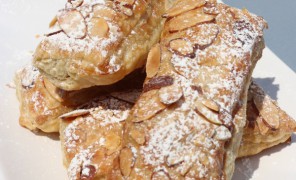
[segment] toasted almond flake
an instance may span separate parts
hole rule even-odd
[[[203,105],[204,105],[208,108],[214,111],[219,112],[220,108],[219,108],[218,104],[211,100],[207,99],[204,99],[201,101]]]
[[[148,78],[151,78],[156,75],[159,69],[160,63],[160,45],[158,44],[156,44],[150,51],[147,58],[146,69],[146,73]]]
[[[51,83],[48,79],[44,77],[43,80],[44,85],[50,95],[55,99],[60,102],[63,102],[63,98],[56,92],[58,92],[58,88]]]
[[[163,171],[156,171],[158,172],[154,172],[152,175],[151,179],[154,180],[170,180],[171,179],[167,173]]]
[[[108,24],[105,19],[101,18],[92,18],[89,23],[88,28],[89,26],[88,31],[88,33],[91,38],[101,38],[106,37],[109,30],[109,28]]]
[[[216,16],[203,13],[203,12],[202,8],[198,8],[187,12],[173,18],[168,22],[169,31],[172,32],[180,31],[196,25],[202,23],[209,22],[213,20],[214,20],[215,17]]]
[[[270,128],[265,124],[262,118],[263,117],[258,116],[260,117],[257,117],[256,122],[260,132],[260,134],[265,135],[266,135]]]
[[[170,48],[172,51],[184,56],[190,56],[190,57],[194,55],[194,51],[193,46],[190,42],[183,39],[177,39],[170,41],[170,45],[169,43]]]
[[[119,4],[118,3],[117,7],[119,10],[119,11],[128,16],[132,16],[133,14],[133,13],[132,9],[129,8]]]
[[[167,159],[166,161],[168,166],[173,166],[179,164],[184,161],[184,156],[170,154],[167,158]]]
[[[49,25],[49,28],[53,27],[57,22],[57,16],[55,16],[51,21]]]
[[[132,149],[126,148],[125,148],[121,150],[119,158],[120,160],[120,169],[122,174],[126,177],[130,175],[132,168],[134,160],[133,154],[131,150]]]
[[[214,138],[218,140],[225,141],[229,140],[232,136],[231,131],[230,133],[229,129],[224,126],[218,126],[220,127],[216,128]]]
[[[108,150],[108,153],[107,154],[109,155],[117,151],[119,148],[121,144],[121,137],[116,134],[112,132],[110,132],[106,135],[105,140],[105,146]]]
[[[75,110],[71,112],[64,114],[59,117],[60,118],[64,120],[71,118],[74,118],[80,116],[89,114],[90,112],[89,110],[81,109],[77,110]]]
[[[176,16],[183,13],[196,8],[203,6],[206,2],[205,0],[182,0],[184,1],[179,1],[162,16],[166,18],[167,18]]]
[[[209,14],[215,15],[219,14],[219,11],[217,7],[216,6],[216,2],[212,3],[207,2],[204,8],[203,9],[204,13]]]
[[[84,18],[80,12],[76,10],[70,9],[72,10],[63,10],[58,14],[57,18],[59,25],[63,31],[67,34],[67,36],[78,39],[83,38],[85,37],[86,33],[86,26]]]
[[[216,24],[212,24],[202,24],[197,26],[193,28],[194,33],[190,36],[188,36],[188,38],[190,41],[192,43],[196,45],[198,49],[204,49],[209,46],[214,42],[216,38],[219,33],[219,28]]]
[[[256,106],[258,110],[260,115],[263,117],[263,121],[271,128],[274,129],[278,129],[280,124],[280,119],[278,111],[279,111],[277,106],[272,101],[269,97],[263,95],[255,94],[254,97],[254,103]]]
[[[134,117],[132,121],[135,122],[139,122],[150,119],[151,118],[157,113],[166,108],[166,106],[162,103],[161,102],[158,95],[158,90],[151,90],[141,95],[141,96],[136,104],[134,108],[134,114],[133,112]]]
[[[104,6],[100,4],[97,4],[93,6],[93,17],[99,17],[106,18],[110,20],[116,19],[115,18],[117,15],[116,11],[108,7]]]
[[[82,5],[84,1],[85,0],[68,0],[68,2],[66,6],[66,8],[76,8]]]
[[[165,104],[168,105],[172,104],[176,102],[183,96],[183,92],[181,87],[177,84],[172,84],[174,85],[164,87],[159,90],[159,93],[160,101]]]
[[[133,5],[135,2],[135,0],[116,0],[116,2],[117,2],[124,6],[129,6],[129,7]]]
[[[210,110],[210,109],[203,105],[201,101],[199,100],[198,99],[195,103],[196,111],[200,114],[204,116],[206,120],[212,123],[220,125],[223,123],[219,120],[218,116],[218,113],[216,113]]]
[[[140,145],[143,145],[145,143],[146,139],[145,140],[145,135],[144,131],[137,130],[133,129],[135,130],[131,130],[129,133],[132,138]]]

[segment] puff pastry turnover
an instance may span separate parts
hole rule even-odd
[[[59,132],[59,116],[74,110],[78,108],[82,105],[107,92],[117,89],[117,91],[127,88],[141,88],[145,75],[140,68],[127,76],[119,82],[108,86],[96,86],[76,91],[65,91],[55,86],[45,77],[39,73],[38,69],[33,66],[29,65],[17,72],[15,78],[17,96],[20,103],[20,113],[19,124],[33,131],[40,130],[44,132]]]
[[[134,70],[144,65],[147,54],[152,45],[158,42],[163,23],[161,16],[164,12],[166,4],[164,0],[93,0],[87,1],[80,0],[78,1],[69,1],[64,9],[60,10],[58,14],[51,24],[50,32],[46,35],[37,48],[34,57],[34,65],[56,86],[65,90],[76,90],[96,85],[107,85],[112,84],[118,81]]]
[[[263,35],[263,30],[266,24],[262,18],[249,13],[245,10],[239,10],[226,5],[208,1],[195,1],[192,5],[185,8],[180,8],[185,1],[179,1],[163,16],[167,18],[160,43],[152,49],[148,59],[146,68],[149,75],[145,82],[143,92],[133,108],[130,116],[127,120],[124,135],[124,145],[120,155],[120,166],[121,172],[126,179],[231,179],[244,125],[246,121],[247,90],[250,83],[250,77],[257,60],[261,57],[264,46]]]

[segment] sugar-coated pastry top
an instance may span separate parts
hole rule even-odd
[[[266,23],[262,18],[252,14],[245,10],[239,10],[223,4],[219,4],[214,1],[196,0],[180,0],[162,16],[167,18],[161,38],[160,45],[156,45],[149,54],[146,68],[148,76],[144,85],[144,91],[133,108],[132,115],[128,118],[124,137],[126,141],[125,146],[120,155],[120,161],[129,162],[129,164],[120,164],[121,170],[124,176],[130,179],[191,179],[214,179],[229,178],[225,171],[226,166],[231,166],[234,162],[236,152],[231,152],[230,146],[232,139],[241,139],[240,131],[245,123],[245,94],[247,90],[251,73],[256,62],[261,56],[264,46],[263,33]],[[231,163],[225,162],[230,153],[234,154]]]
[[[64,9],[60,10],[54,19],[51,23],[50,31],[44,37],[36,50],[34,57],[34,63],[41,71],[45,75],[57,86],[66,90],[75,90],[96,85],[105,85],[112,84],[118,81],[135,69],[143,66],[145,59],[144,57],[151,46],[158,41],[162,23],[161,13],[163,13],[165,4],[163,0],[160,1],[152,0],[76,0],[74,1],[68,1]]]

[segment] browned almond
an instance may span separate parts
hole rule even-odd
[[[63,31],[67,34],[67,36],[78,39],[83,38],[85,37],[87,29],[86,26],[84,18],[80,12],[76,10],[63,10],[58,14],[57,18],[59,25]]]
[[[261,118],[260,116],[256,118],[256,122],[260,132],[260,134],[265,135],[266,135],[270,128],[265,124],[262,118],[262,116]]]
[[[173,17],[190,10],[203,6],[206,2],[205,0],[181,0],[183,1],[179,1],[162,16],[168,18],[170,17]]]
[[[258,110],[260,115],[263,117],[263,121],[271,128],[274,129],[274,130],[279,128],[280,122],[279,112],[278,108],[268,96],[264,95],[264,96],[256,94],[254,94],[254,103],[256,106]]]
[[[215,129],[215,133],[214,138],[218,140],[225,141],[229,140],[232,136],[231,131],[230,133],[229,129],[224,126],[219,126],[219,127]]]
[[[190,44],[192,43],[183,39],[177,39],[170,41],[170,45],[169,43],[170,48],[172,51],[184,56],[190,56],[190,57],[194,56],[194,51],[193,44]]]
[[[168,105],[172,104],[176,102],[183,96],[183,92],[181,87],[179,85],[175,84],[173,85],[161,88],[159,91],[159,93],[160,101],[165,104]]]
[[[45,87],[50,95],[55,99],[60,102],[63,102],[63,98],[58,94],[59,89],[50,82],[47,78],[43,78],[43,82]]]
[[[156,44],[150,51],[147,58],[146,69],[146,73],[148,78],[150,78],[154,77],[157,73],[159,69],[160,63],[160,45],[158,44]]]
[[[214,42],[216,38],[219,33],[219,27],[215,24],[202,24],[193,28],[194,33],[193,33],[187,37],[190,41],[192,43],[196,45],[198,49],[204,49],[209,46]]]
[[[89,164],[85,166],[84,166],[81,171],[81,175],[80,179],[83,180],[89,180],[94,179],[96,174],[96,170],[95,166]],[[84,172],[89,172],[87,173],[82,173]]]
[[[130,134],[130,135],[139,145],[143,145],[145,142],[146,141],[145,137],[145,133],[143,131],[137,130],[131,130],[129,134]]]
[[[154,180],[170,180],[171,179],[167,173],[163,171],[156,171],[158,172],[154,172],[152,175],[151,179]]]
[[[161,102],[158,96],[158,90],[151,90],[153,91],[149,91],[141,95],[141,96],[134,107],[134,114],[133,112],[134,117],[132,121],[135,122],[139,122],[150,119],[151,118],[156,114],[162,110],[166,108],[166,106],[162,103]]]
[[[97,4],[93,6],[93,17],[99,17],[106,18],[112,20],[117,16],[117,15],[116,11],[108,7],[104,6],[100,4]]]
[[[55,16],[51,21],[49,25],[50,28],[54,26],[57,22],[57,16]]]
[[[219,118],[218,115],[218,113],[216,113],[210,110],[210,109],[203,105],[203,103],[199,100],[198,99],[195,103],[195,105],[197,113],[203,116],[204,116],[205,119],[210,122],[216,124],[221,125],[222,123]]]
[[[77,110],[75,110],[71,112],[64,114],[59,117],[60,118],[64,120],[71,118],[74,118],[79,116],[86,115],[90,113],[89,110],[81,109]]]
[[[146,92],[156,89],[160,89],[160,88],[172,85],[174,83],[174,79],[170,76],[156,76],[158,77],[154,77],[148,81],[148,82],[144,84],[143,91]]]
[[[201,101],[203,105],[204,105],[208,108],[214,111],[219,112],[220,109],[217,103],[216,103],[212,100],[206,99],[204,99]]]
[[[183,30],[184,29],[192,27],[198,24],[212,21],[215,17],[214,15],[206,14],[203,12],[202,8],[198,8],[187,12],[175,17],[168,22],[169,23],[168,26],[170,32],[174,32]]]
[[[105,19],[101,18],[92,18],[89,23],[88,26],[88,33],[91,38],[101,38],[106,37],[109,31],[109,27],[107,21]]]
[[[134,159],[132,151],[129,148],[125,148],[121,150],[119,158],[120,160],[120,169],[123,176],[125,176],[125,177],[130,175],[134,161]]]
[[[172,152],[167,158],[166,162],[167,160],[167,165],[169,166],[173,166],[179,164],[184,161],[184,156],[176,155],[175,156]]]
[[[216,2],[212,3],[207,2],[203,9],[204,13],[209,14],[215,15],[219,14],[219,11],[216,5]]]
[[[66,4],[66,8],[76,8],[82,5],[84,1],[85,0],[68,0],[68,3]]]
[[[121,137],[116,134],[112,132],[110,132],[106,135],[105,140],[105,146],[108,150],[108,153],[107,154],[109,155],[117,151],[119,148],[121,144]]]
[[[123,5],[118,4],[117,7],[119,11],[128,16],[132,16],[133,14],[132,8],[131,10],[130,8]]]
[[[126,6],[130,7],[134,4],[135,0],[117,0],[115,1],[124,6]]]

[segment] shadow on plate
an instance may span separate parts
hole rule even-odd
[[[274,84],[275,78],[276,77],[271,77],[269,78],[253,78],[254,81],[261,86],[264,90],[272,99],[276,100],[278,99],[277,95],[279,90],[280,90],[279,84]]]
[[[60,140],[59,135],[59,133],[47,133],[40,131],[34,131],[36,132],[33,131],[34,134],[38,136],[46,137],[50,139],[55,141],[59,141]]]
[[[269,156],[275,153],[279,153],[282,149],[288,146],[292,143],[295,143],[296,141],[296,135],[294,134],[293,134],[291,143],[289,142],[281,144],[278,145],[268,149],[256,155],[248,157],[242,158],[236,160],[236,166],[234,174],[232,179],[235,180],[250,180],[251,178],[255,178],[253,176],[255,171],[259,168],[260,159],[265,156]]]

